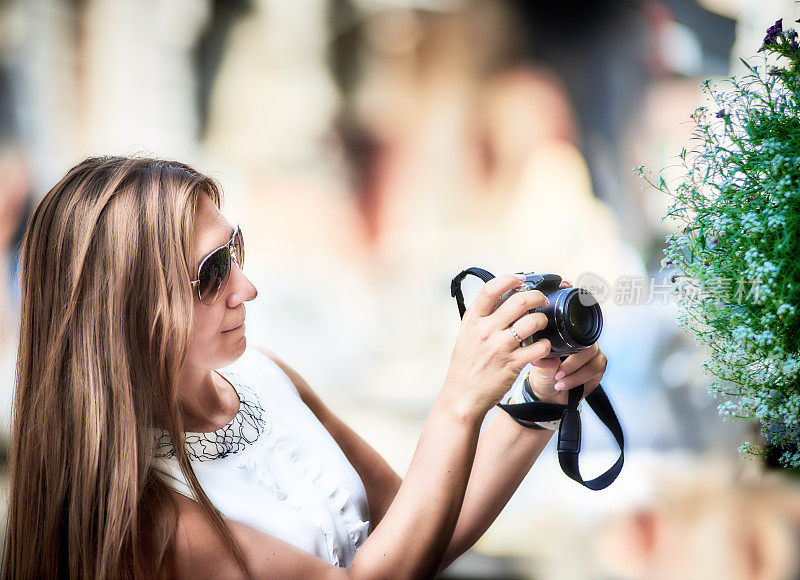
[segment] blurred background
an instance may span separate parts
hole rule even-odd
[[[582,3],[500,0],[0,0],[0,429],[6,450],[14,375],[19,292],[18,247],[33,206],[75,162],[94,154],[145,154],[185,160],[223,183],[226,217],[241,223],[248,245],[246,272],[260,292],[248,308],[248,340],[274,349],[309,381],[337,413],[383,454],[401,474],[407,469],[427,413],[442,384],[460,321],[449,280],[467,266],[481,266],[496,274],[522,271],[553,272],[598,293],[606,320],[600,344],[610,360],[604,383],[626,432],[626,466],[608,490],[591,492],[561,474],[552,441],[501,516],[479,543],[444,574],[451,578],[742,579],[799,578],[800,498],[797,481],[736,453],[741,441],[758,437],[756,425],[721,421],[698,366],[705,354],[675,326],[676,311],[659,268],[664,237],[672,225],[662,220],[668,200],[632,175],[633,166],[668,167],[689,139],[691,112],[701,104],[700,81],[734,74],[760,46],[765,29],[781,16],[787,28],[800,14],[793,0],[597,0]],[[586,479],[605,470],[616,459],[616,445],[592,414],[585,411],[582,466]],[[482,284],[476,277],[463,283],[468,303]]]

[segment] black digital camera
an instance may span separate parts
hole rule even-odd
[[[498,303],[498,307],[515,292],[537,290],[541,291],[549,300],[550,304],[543,308],[536,308],[525,313],[543,312],[547,317],[548,321],[546,328],[521,341],[521,346],[527,346],[543,338],[547,338],[551,344],[551,350],[547,358],[559,357],[575,353],[595,343],[601,334],[603,322],[602,314],[599,304],[592,294],[580,288],[560,288],[561,277],[554,274],[546,274],[524,273],[526,279],[522,285],[503,294]]]

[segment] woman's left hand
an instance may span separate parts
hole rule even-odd
[[[596,342],[593,345],[569,356],[562,362],[559,358],[546,358],[533,362],[530,370],[529,381],[536,396],[542,401],[566,404],[568,400],[568,390],[582,384],[584,385],[584,396],[588,396],[601,381],[606,369],[607,358]],[[562,288],[573,287],[569,281],[564,280],[561,284]]]

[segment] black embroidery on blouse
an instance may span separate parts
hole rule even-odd
[[[231,454],[240,452],[257,440],[266,427],[266,414],[256,393],[242,381],[235,372],[226,371],[224,375],[235,388],[240,400],[240,409],[229,424],[213,432],[205,433],[185,433],[185,444],[190,459],[198,461],[209,461],[226,457]],[[170,458],[175,456],[169,433],[160,429],[156,431],[155,458]]]

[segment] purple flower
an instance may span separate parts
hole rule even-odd
[[[724,110],[720,110],[716,113],[716,117],[721,119],[725,117],[725,112]]]
[[[707,267],[711,265],[710,264],[709,262],[705,262],[705,266]]]
[[[776,43],[777,38],[781,35],[782,31],[782,19],[778,19],[775,24],[768,28],[766,34],[764,38],[763,45],[759,52],[768,46]]]
[[[774,42],[781,33],[782,31],[782,18],[776,21],[775,24],[768,28],[765,38],[765,43],[770,42]]]
[[[666,265],[672,265],[673,262],[672,261],[668,261],[667,260]]]
[[[716,246],[718,243],[718,238],[716,237],[710,242],[713,243],[711,244]]]

